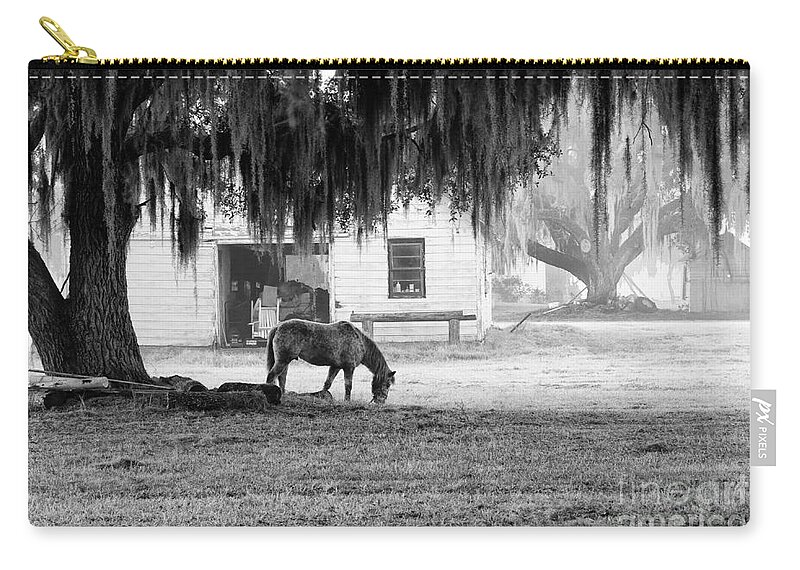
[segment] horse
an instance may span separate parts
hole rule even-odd
[[[272,329],[268,337],[268,373],[264,385],[274,385],[277,377],[282,393],[285,389],[287,369],[291,361],[299,358],[313,365],[330,367],[323,390],[329,390],[339,370],[344,370],[345,392],[345,400],[350,400],[352,387],[352,377],[355,368],[362,364],[373,373],[372,388],[372,403],[385,404],[390,386],[395,383],[395,371],[390,370],[381,352],[373,341],[351,323],[344,321],[326,324],[298,319],[292,319],[282,322]]]

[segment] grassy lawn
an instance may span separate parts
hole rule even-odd
[[[542,314],[548,310],[548,304],[514,303],[495,301],[492,307],[492,313],[494,322],[512,325],[518,322],[530,313],[534,313],[528,319],[533,321],[542,320],[558,322],[573,321],[689,321],[710,321],[749,320],[749,315],[745,313],[719,313],[709,312],[699,313],[684,311],[659,309],[651,313],[632,312],[615,310],[607,310],[602,307],[587,307],[579,305],[569,306],[547,314]]]
[[[494,320],[498,322],[517,322],[530,312],[541,312],[548,309],[548,304],[514,303],[506,302],[495,300],[492,306],[492,315]]]
[[[541,324],[514,335],[494,330],[486,342],[451,347],[435,344],[385,345],[385,352],[399,379],[386,407],[369,407],[369,373],[356,374],[353,403],[325,403],[289,394],[284,404],[260,413],[206,413],[135,407],[130,400],[88,401],[85,408],[30,412],[29,497],[31,523],[38,525],[531,525],[742,524],[749,516],[748,420],[749,332],[747,323],[679,323]],[[151,374],[183,373],[212,386],[228,380],[263,381],[263,351],[174,349],[147,349],[144,354]],[[293,363],[286,388],[300,392],[320,389],[325,370]],[[339,378],[333,392],[340,401],[342,388]]]

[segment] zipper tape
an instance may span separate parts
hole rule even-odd
[[[157,68],[166,70],[205,69],[310,69],[400,70],[465,70],[512,69],[551,70],[605,70],[614,69],[637,70],[749,70],[750,64],[742,59],[695,58],[661,59],[592,58],[588,59],[524,59],[502,58],[442,59],[394,59],[372,58],[317,59],[263,58],[213,59],[135,58],[100,59],[97,64],[75,63],[70,61],[32,60],[29,64],[29,69],[96,69],[100,68],[140,70]]]
[[[138,70],[156,68],[166,70],[190,69],[195,70],[227,68],[236,69],[298,69],[409,70],[468,70],[507,69],[511,68],[537,70],[597,70],[620,69],[629,70],[676,69],[693,70],[726,70],[749,69],[749,63],[742,59],[703,58],[648,59],[608,58],[568,59],[463,58],[405,59],[383,58],[321,58],[303,59],[281,58],[229,58],[207,59],[144,58],[99,59],[93,49],[77,45],[60,25],[51,18],[45,16],[39,19],[40,26],[64,49],[64,54],[48,56],[29,62],[29,69],[64,69],[105,68]]]

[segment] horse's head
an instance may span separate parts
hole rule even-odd
[[[373,396],[372,403],[379,404],[384,404],[388,396],[389,388],[395,383],[395,371],[391,371],[387,369],[382,373],[374,374],[372,384],[372,390]]]

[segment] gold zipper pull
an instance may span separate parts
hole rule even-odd
[[[39,23],[47,32],[64,50],[63,55],[56,55],[46,56],[41,59],[44,61],[51,61],[71,63],[95,64],[99,63],[96,52],[93,49],[76,45],[62,28],[52,19],[46,16],[39,19]]]

